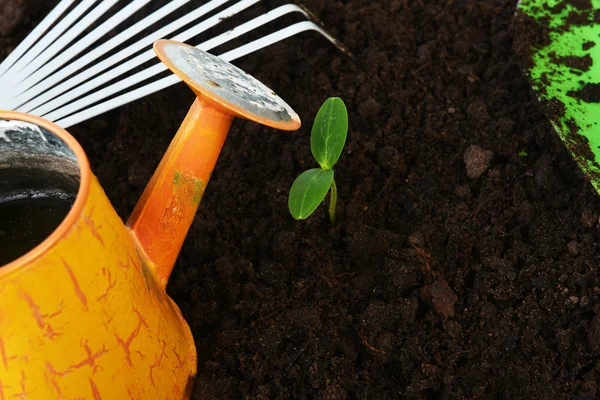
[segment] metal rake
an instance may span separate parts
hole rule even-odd
[[[163,24],[167,16],[191,1],[189,0],[173,0],[130,26],[126,27],[129,19],[152,0],[134,0],[106,19],[106,13],[121,0],[62,0],[0,65],[0,108],[24,112],[50,120],[66,128],[170,86],[181,81],[176,75],[158,78],[167,69],[162,62],[139,70],[142,65],[155,59],[151,46],[154,41],[165,38],[186,42],[260,2],[260,0],[211,0],[169,23]],[[296,5],[288,4],[274,9],[200,43],[196,47],[208,52],[230,41],[291,13],[299,13],[309,20],[295,23],[219,55],[224,60],[231,61],[303,32],[311,30],[318,32],[343,52],[347,52],[343,46],[316,23],[306,10]],[[158,28],[136,41],[136,36],[156,24]],[[110,32],[117,32],[111,39],[100,40]],[[132,39],[135,41],[123,48],[123,44]],[[140,87],[140,82],[150,81]]]

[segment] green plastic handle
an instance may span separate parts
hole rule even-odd
[[[560,137],[567,147],[596,190],[600,195],[600,21],[595,21],[596,13],[600,13],[600,0],[522,0],[518,7],[518,20],[521,36],[516,40],[523,41],[534,37],[533,43],[528,48],[527,72],[538,97],[547,107],[551,121]]]

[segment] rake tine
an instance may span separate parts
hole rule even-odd
[[[313,30],[318,32],[334,45],[344,52],[349,54],[345,48],[334,38],[318,25],[310,21],[303,21],[277,31],[262,38],[241,46],[218,56],[228,61],[231,61],[249,54],[303,32]]]
[[[55,40],[60,35],[97,0],[85,1],[79,4],[38,41],[33,47],[30,47],[46,30],[50,26],[51,26],[72,2],[72,0],[68,0],[64,4],[62,3],[53,10],[49,15],[41,24],[43,29],[37,29],[27,38],[26,42],[32,42],[22,46],[19,52],[14,52],[3,62],[4,68],[2,75],[2,85],[0,93],[0,104],[6,104],[10,102],[12,90],[12,79],[9,78],[14,72],[27,65]]]
[[[63,128],[67,128],[76,124],[143,97],[156,92],[180,82],[180,78],[174,75],[171,75],[124,94],[69,116],[62,115],[57,118],[56,123]],[[227,61],[231,61],[248,54],[300,33],[310,30],[318,31],[337,47],[346,52],[344,48],[326,32],[314,22],[305,21],[300,22],[227,52],[220,56]]]
[[[38,85],[32,93],[25,93],[10,104],[14,107],[27,112],[31,112],[40,106],[74,88],[81,94],[87,93],[85,91],[81,93],[81,83],[99,74],[145,47],[150,46],[153,42],[202,17],[216,8],[231,0],[212,0],[175,21],[143,38],[99,63],[72,77],[49,90],[53,83],[59,81],[75,72],[75,66],[70,66],[65,68]],[[145,54],[148,60],[153,57],[151,49],[127,62],[140,61]],[[90,57],[86,57],[86,65],[94,60]],[[104,49],[94,51],[105,53],[108,49]],[[260,0],[245,0],[245,2],[251,1],[254,3]],[[86,83],[89,87],[92,81]],[[94,82],[99,81],[95,77]]]
[[[36,27],[9,55],[0,65],[0,77],[30,48],[32,44],[36,42],[40,37],[58,18],[72,4],[74,0],[62,0]]]
[[[35,109],[29,109],[30,105],[23,108],[28,112],[37,115],[43,115],[64,105],[70,109],[81,102],[91,100],[92,97],[97,97],[109,89],[103,89],[80,100],[68,106],[69,101],[81,96],[140,65],[154,58],[154,53],[151,49],[116,67],[111,69],[89,81],[83,84]],[[225,19],[234,15],[255,4],[261,0],[242,0],[182,33],[172,39],[183,42],[220,23]],[[128,78],[137,83],[147,78],[148,70],[145,70]],[[209,7],[212,9],[220,5],[218,2]],[[116,83],[109,88],[113,88],[120,83]],[[149,44],[158,39],[150,40]],[[207,12],[211,10],[205,10]]]
[[[49,50],[57,43],[62,43],[57,38],[64,33],[66,29],[70,27],[82,14],[94,4],[98,0],[84,0],[79,4],[70,12],[47,34],[30,50],[9,69],[3,77],[8,82],[14,82],[16,76],[19,76],[20,72],[34,60],[36,61],[33,65],[40,65],[39,59],[42,54],[49,54]],[[104,7],[108,4],[113,3],[117,0],[106,0],[109,2],[102,2],[94,11],[100,7]],[[73,32],[73,29],[81,25],[81,21],[65,33]]]
[[[251,31],[276,19],[293,12],[299,12],[309,19],[310,16],[305,9],[299,6],[290,4],[279,7],[273,10],[255,18],[222,34],[206,41],[197,46],[199,48],[204,51],[208,51],[216,47],[242,35]],[[322,32],[326,37],[331,38],[325,31]],[[330,40],[336,41],[332,37]]]
[[[122,43],[125,42],[139,32],[155,23],[176,10],[191,0],[176,0],[169,3],[145,18],[101,45],[79,59],[75,62],[68,65],[48,78],[27,89],[27,90],[15,97],[12,106],[16,108],[33,99],[39,98],[39,101],[29,107],[36,107],[45,102],[62,93],[59,89],[48,93],[48,89],[55,85],[56,82],[60,82],[99,58]],[[93,74],[103,72],[95,66],[90,72]],[[72,87],[66,87],[69,85],[61,85],[63,92],[68,90],[78,83],[74,83]]]
[[[98,77],[78,88],[30,112],[42,115],[49,113],[48,118],[56,117],[56,112],[50,112],[57,109],[61,116],[67,115],[80,109],[76,108],[83,104],[88,105],[132,86],[166,70],[165,66],[161,63],[121,80],[106,88],[78,100],[74,103],[68,105],[69,101],[88,92],[93,89],[104,84],[128,71],[135,66],[141,64],[138,60],[134,59],[128,61],[134,66],[124,65]],[[258,17],[203,43],[199,47],[206,51],[237,37],[286,14],[293,12],[299,12],[307,16],[306,12],[297,6],[291,5],[285,5]],[[189,33],[185,32],[177,36],[172,40],[183,41],[197,34],[198,27],[192,29]],[[219,14],[204,22],[208,27],[221,21],[224,17]],[[151,60],[154,56],[153,51],[149,51],[137,57],[147,56],[142,61]],[[228,16],[242,11],[237,8],[231,11],[236,5],[224,11]]]
[[[120,24],[129,17],[149,2],[151,0],[135,0],[114,15],[77,42],[69,47],[67,50],[33,73],[31,71],[36,67],[31,64],[20,73],[27,78],[16,85],[15,89],[16,93],[21,93],[26,89],[31,87],[54,72],[74,57],[90,46],[115,27]],[[72,65],[81,66],[79,62]]]
[[[122,0],[102,0],[97,6],[74,25],[57,40],[35,58],[35,60],[13,74],[11,80],[16,84],[20,83],[27,78],[50,60],[83,32],[100,18],[117,3]],[[128,10],[130,6],[124,8]],[[77,47],[78,43],[73,46]]]

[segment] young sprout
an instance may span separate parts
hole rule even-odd
[[[343,101],[337,96],[326,100],[317,113],[311,132],[311,152],[320,167],[305,171],[294,181],[289,194],[288,204],[291,215],[296,219],[305,219],[310,216],[324,199],[330,189],[331,191],[329,210],[330,223],[335,224],[335,215],[337,196],[337,189],[334,177],[333,165],[338,161],[346,141],[348,126],[348,116],[346,107]]]
[[[523,148],[518,154],[518,156],[524,158],[522,157],[527,157],[528,155],[527,150],[526,152],[526,148]]]

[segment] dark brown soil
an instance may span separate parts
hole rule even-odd
[[[583,86],[581,90],[577,91],[569,92],[568,94],[573,97],[589,103],[595,103],[600,102],[600,83],[588,83]]]
[[[296,133],[284,133],[236,120],[167,289],[180,306],[195,335],[199,357],[199,373],[194,393],[197,399],[325,398],[330,399],[593,399],[599,397],[600,313],[599,229],[600,201],[541,112],[513,50],[513,21],[517,0],[308,0],[304,2],[357,57],[352,62],[314,33],[307,33],[235,62],[279,93],[300,114],[305,126]],[[105,190],[122,217],[128,216],[194,97],[182,84],[70,129],[82,143]],[[330,227],[324,207],[306,221],[296,222],[287,212],[287,193],[297,174],[315,165],[308,146],[311,123],[321,103],[329,96],[341,96],[349,109],[350,127],[347,146],[335,170],[339,194],[338,225]],[[27,6],[15,28],[0,38],[3,57],[48,10],[41,0],[4,1],[4,5]],[[477,145],[482,157],[463,156],[471,145]],[[468,178],[465,160],[476,174]],[[259,7],[273,7],[269,0]]]

